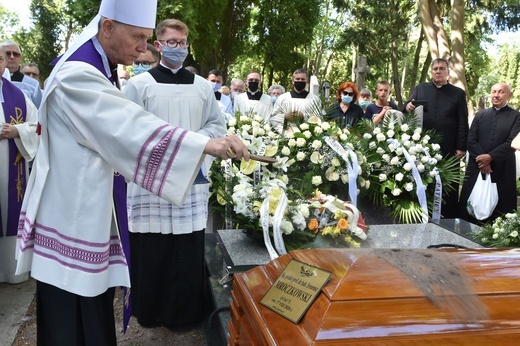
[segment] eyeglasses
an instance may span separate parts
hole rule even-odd
[[[343,95],[350,96],[354,96],[354,92],[350,92],[344,91],[343,92],[342,91]]]
[[[7,56],[20,57],[21,55],[21,53],[14,51],[5,51]]]
[[[31,77],[38,77],[39,75],[38,73],[34,72],[23,72],[24,75]]]
[[[140,66],[139,65],[144,68],[147,68],[153,65],[154,63],[155,65],[155,61],[151,62],[147,61],[143,61],[139,62],[134,62],[133,66],[136,67]]]
[[[171,48],[175,48],[178,46],[182,47],[180,48],[185,48],[189,47],[190,44],[189,41],[178,41],[171,39],[169,40],[158,40],[159,43],[162,47],[163,43],[166,43],[167,46]]]

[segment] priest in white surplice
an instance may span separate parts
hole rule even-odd
[[[249,159],[247,149],[237,137],[214,139],[170,125],[126,98],[117,87],[117,64],[130,65],[146,50],[147,39],[151,37],[156,17],[157,0],[102,0],[99,13],[76,40],[69,50],[58,60],[46,84],[44,97],[40,110],[41,138],[22,207],[17,249],[19,273],[30,271],[36,282],[38,345],[116,345],[113,305],[114,288],[118,286],[130,287],[130,280],[127,263],[116,226],[113,192],[114,169],[126,178],[177,205],[182,205],[198,172],[206,154]]]
[[[128,183],[128,211],[131,253],[132,312],[141,325],[173,327],[201,322],[204,316],[204,284],[206,278],[204,256],[204,231],[208,215],[209,182],[205,177],[211,164],[209,159],[182,206],[178,207],[133,183]],[[125,89],[127,97],[167,122],[212,138],[226,136],[226,124],[208,81],[186,70],[182,65],[188,53],[188,28],[185,23],[175,19],[168,19],[158,24],[156,31],[157,40],[155,44],[163,57],[157,67],[130,79]]]
[[[296,121],[301,119],[306,120],[313,115],[321,115],[321,101],[318,96],[306,90],[305,89],[308,82],[308,75],[306,70],[302,68],[294,71],[292,79],[293,89],[279,96],[274,106],[273,112],[270,119],[271,124],[279,133],[283,133],[286,128],[291,126],[291,122]]]
[[[261,117],[265,120],[268,121],[272,112],[273,104],[270,96],[262,93],[261,88],[262,82],[260,74],[258,72],[252,71],[247,76],[246,82],[248,87],[248,92],[237,95],[234,102],[234,111],[239,112],[243,115],[255,114]]]
[[[27,179],[29,174],[28,162],[33,159],[37,149],[38,141],[38,136],[36,132],[37,118],[37,109],[27,96],[16,86],[5,78],[0,77],[0,132],[0,261],[0,282],[5,282],[13,284],[19,283],[28,279],[28,273],[23,273],[15,276],[16,265],[15,256],[18,222]],[[0,76],[4,74],[6,67],[7,57],[4,49],[0,47]]]

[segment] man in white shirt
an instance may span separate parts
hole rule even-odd
[[[294,71],[292,81],[293,89],[279,96],[274,106],[273,112],[270,119],[271,124],[279,133],[283,133],[286,128],[291,126],[291,122],[297,121],[306,120],[311,116],[321,114],[321,101],[319,97],[310,92],[305,89],[308,83],[308,75],[306,70],[302,68]],[[286,124],[284,129],[284,123]]]
[[[266,120],[269,120],[272,110],[273,104],[270,97],[267,95],[262,93],[261,89],[262,81],[260,74],[252,70],[247,76],[246,80],[248,88],[247,92],[239,95],[235,97],[234,111],[237,111],[244,115],[256,114]]]
[[[134,183],[128,183],[128,208],[131,254],[132,311],[140,325],[173,327],[201,322],[204,316],[204,285],[205,281],[204,244],[204,229],[207,223],[209,191],[209,181],[204,178],[211,164],[209,159],[182,206],[177,206],[153,194]],[[156,45],[162,56],[158,66],[131,79],[124,90],[128,98],[167,122],[212,138],[218,138],[226,135],[226,125],[211,88],[205,79],[186,70],[182,65],[188,53],[188,38],[189,30],[185,23],[175,19],[168,19],[158,24],[156,31]]]

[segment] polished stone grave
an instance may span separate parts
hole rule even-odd
[[[227,309],[229,305],[233,273],[246,271],[256,266],[267,264],[271,260],[262,242],[248,237],[239,230],[219,230],[215,233],[206,234],[206,260],[209,271],[209,300],[213,302],[212,308],[214,312],[208,320],[207,333],[212,333],[215,345],[226,345],[227,325],[230,319]],[[437,223],[417,224],[397,224],[369,225],[368,238],[361,247],[371,248],[426,248],[430,246],[447,246],[477,248],[482,248],[483,246],[473,241],[470,234],[478,227],[461,219],[444,219]]]

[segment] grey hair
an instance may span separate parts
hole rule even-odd
[[[268,89],[267,94],[270,95],[273,90],[276,89],[277,89],[281,90],[282,94],[285,93],[285,88],[283,86],[275,84],[275,85],[270,86]]]
[[[0,42],[0,46],[4,47],[5,46],[17,46],[20,53],[22,53],[22,50],[19,44],[13,41],[9,40],[6,40],[1,43]]]

